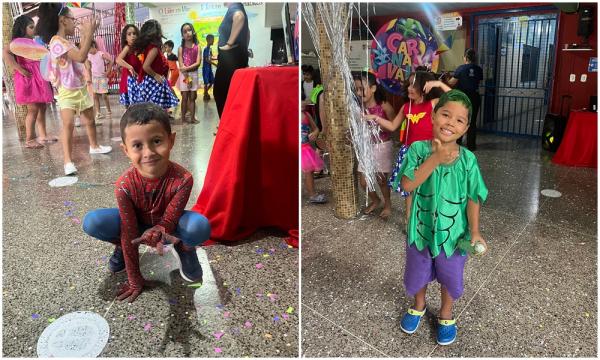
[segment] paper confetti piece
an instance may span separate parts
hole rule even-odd
[[[145,332],[149,332],[152,328],[152,324],[150,323],[146,323],[144,326],[144,330]]]
[[[240,288],[236,288],[236,292],[238,296],[239,295],[241,294],[241,289]]]
[[[218,309],[223,309],[224,306],[221,304],[219,304],[215,307]]]
[[[126,318],[129,320],[133,320],[137,318],[133,315],[130,315]]]
[[[292,314],[294,312],[294,308],[290,306],[290,307],[287,308],[286,313],[288,314]]]
[[[258,263],[254,266],[258,269],[262,269],[264,267],[262,263]]]
[[[175,299],[170,299],[168,300],[169,304],[174,305],[178,303],[179,302]]]
[[[276,322],[280,320],[279,316],[275,315],[277,316],[274,316],[273,321]]]
[[[201,284],[203,283],[199,282],[197,283],[196,283],[188,285],[188,287],[197,288],[199,288],[203,285]]]
[[[81,223],[80,219],[76,217],[74,217],[70,219],[74,222],[74,223],[79,224]]]
[[[229,318],[230,316],[230,312],[226,311],[223,313],[224,318]]]
[[[268,339],[272,339],[273,336],[271,334],[267,333],[266,334],[265,332],[264,337]]]
[[[268,254],[263,254],[263,258],[267,258],[271,256]]]
[[[247,328],[251,328],[253,325],[250,321],[246,321],[244,324],[244,327]]]
[[[48,321],[50,323],[54,322],[56,319],[54,318],[49,318]]]
[[[220,348],[214,348],[215,353],[221,353],[222,351],[222,349]]]
[[[64,201],[64,205],[67,206],[71,206],[73,203],[70,201]]]
[[[35,319],[39,319],[41,316],[39,314],[35,313],[31,315],[31,318],[35,320]]]
[[[262,293],[258,293],[255,295],[259,298],[260,298],[264,295]]]
[[[260,248],[256,250],[256,253],[259,254],[259,255],[264,253],[264,250]]]
[[[212,334],[216,337],[215,338],[219,340],[224,334],[224,332],[223,331],[219,331]]]
[[[283,315],[282,313],[282,317],[286,320],[289,319],[289,315],[284,313]]]

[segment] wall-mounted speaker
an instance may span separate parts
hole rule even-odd
[[[588,7],[580,7],[578,12],[579,14],[579,18],[578,29],[577,34],[587,39],[591,34],[593,30],[593,12],[592,8]]]

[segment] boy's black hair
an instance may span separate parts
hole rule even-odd
[[[158,21],[154,19],[150,19],[145,22],[140,30],[140,33],[134,44],[134,48],[139,51],[143,52],[149,44],[153,44],[159,48],[162,46],[162,37],[163,37],[161,25]]]
[[[476,53],[474,49],[473,48],[469,48],[465,50],[464,56],[469,63],[475,63],[476,61]]]
[[[40,3],[38,11],[38,16],[39,18],[36,27],[35,33],[40,36],[43,41],[48,44],[53,36],[57,34],[59,27],[59,15],[64,16],[69,14],[70,10],[61,3]]]
[[[130,106],[123,115],[120,122],[120,129],[123,142],[125,143],[125,128],[131,125],[144,125],[149,123],[152,121],[158,121],[169,136],[171,133],[171,128],[169,118],[169,113],[156,104],[147,102],[148,103],[139,103]]]
[[[444,93],[441,89],[437,88],[437,87],[430,90],[426,95],[423,90],[424,86],[427,81],[432,81],[436,80],[434,74],[430,72],[424,71],[417,71],[410,75],[411,76],[415,75],[415,78],[413,86],[415,90],[419,92],[423,96],[425,101],[429,101],[433,99],[438,98]],[[409,78],[409,86],[410,84],[410,77]]]
[[[165,42],[164,45],[164,46],[168,46],[172,49],[174,48],[174,44],[173,41],[169,40]]]
[[[26,30],[28,26],[34,22],[32,18],[26,15],[21,15],[14,20],[14,22],[12,30],[12,39],[26,37]]]
[[[314,78],[314,67],[313,69],[312,65],[306,65],[306,67],[303,66],[302,69],[302,73],[310,73]]]
[[[129,28],[133,27],[137,33],[139,38],[139,30],[136,25],[132,24],[126,24],[123,29],[121,33],[121,49],[128,45],[127,42],[127,32]]]
[[[180,31],[182,38],[181,47],[184,48],[185,46],[185,40],[183,37],[183,30],[186,25],[190,27],[192,30],[192,40],[194,44],[198,44],[197,34],[196,31],[191,23],[185,23],[181,26]]]
[[[209,39],[213,39],[214,41],[214,35],[210,34],[209,33],[206,37],[207,42]]]

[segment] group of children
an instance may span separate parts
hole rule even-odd
[[[479,213],[481,205],[487,198],[487,190],[474,154],[457,143],[467,131],[473,114],[471,100],[462,92],[451,88],[426,71],[416,71],[409,76],[407,88],[408,100],[395,115],[393,107],[382,98],[375,76],[371,73],[355,73],[355,90],[365,112],[364,119],[375,129],[371,142],[376,170],[377,183],[383,196],[384,204],[380,216],[387,220],[391,211],[390,188],[405,197],[407,234],[404,282],[407,294],[415,298],[414,304],[401,318],[400,329],[409,335],[416,331],[426,311],[425,297],[428,283],[436,279],[441,285],[441,297],[442,303],[439,315],[437,337],[438,345],[448,345],[456,340],[457,328],[452,312],[453,303],[463,294],[463,275],[468,253],[475,253],[475,249],[487,250],[487,245],[479,230]],[[310,143],[319,132],[309,114],[305,112],[302,118],[302,166],[308,192],[313,191],[313,172],[321,165]],[[376,193],[368,191],[370,202],[364,210],[367,215],[371,213],[382,203]],[[395,162],[392,151],[391,133],[399,129],[401,146]],[[359,165],[361,186],[366,189],[366,181]]]
[[[166,80],[168,67],[161,49],[162,31],[157,21],[148,20],[139,32],[134,25],[127,25],[122,32],[123,48],[116,62],[123,67],[120,102],[128,107],[120,122],[122,149],[132,164],[114,184],[118,208],[91,210],[83,220],[83,230],[94,237],[114,244],[115,248],[109,262],[109,269],[114,272],[127,271],[128,281],[117,293],[118,300],[128,299],[132,303],[143,290],[144,282],[139,266],[138,246],[143,243],[154,248],[162,256],[165,244],[172,244],[173,254],[178,261],[181,275],[187,282],[202,282],[202,271],[195,248],[210,237],[209,221],[201,214],[184,210],[192,190],[193,180],[191,173],[169,159],[175,140],[175,133],[171,132],[170,115],[165,111],[179,103]],[[32,19],[24,15],[15,20],[12,37],[33,39],[36,34],[49,47],[49,64],[47,77],[58,92],[57,102],[61,115],[65,174],[74,174],[77,170],[72,160],[74,116],[78,113],[86,125],[91,154],[112,152],[112,147],[99,145],[96,140],[94,108],[86,85],[91,85],[97,110],[101,94],[106,94],[108,85],[106,63],[111,64],[110,57],[97,50],[92,36],[100,23],[93,16],[87,21],[79,22],[81,39],[78,47],[67,38],[73,36],[78,22],[65,3],[42,3],[39,8],[37,29]],[[39,142],[54,142],[58,140],[46,135],[44,116],[46,104],[53,101],[53,92],[49,82],[44,80],[39,62],[14,55],[5,47],[4,58],[16,71],[15,80],[16,102],[28,106],[26,146],[32,148],[42,146]],[[181,28],[184,39],[180,55],[181,84],[193,74],[200,63],[195,34],[190,24]],[[36,140],[33,126],[37,120],[40,137]],[[186,82],[188,96],[192,91],[192,84]]]
[[[104,154],[112,151],[112,147],[97,144],[95,126],[101,124],[101,118],[106,116],[100,112],[100,99],[104,99],[108,117],[112,115],[108,94],[109,81],[108,76],[113,64],[111,56],[99,50],[94,38],[94,33],[99,24],[93,15],[89,21],[77,21],[66,3],[40,3],[37,27],[29,16],[23,15],[15,19],[11,38],[39,38],[49,49],[49,82],[45,80],[40,70],[40,61],[13,54],[6,46],[3,55],[6,64],[12,67],[16,72],[14,79],[16,104],[27,106],[25,148],[42,148],[44,144],[57,142],[58,138],[46,135],[45,120],[46,105],[54,100],[53,85],[57,91],[57,100],[63,125],[61,132],[64,160],[64,171],[67,176],[77,172],[72,155],[74,127],[85,123],[91,154]],[[198,39],[192,24],[186,23],[181,27],[182,41],[176,66],[170,65],[163,52],[162,31],[160,24],[155,20],[147,20],[139,31],[132,23],[125,26],[121,34],[122,50],[115,61],[122,69],[119,85],[120,103],[126,106],[138,103],[152,102],[165,109],[175,108],[180,103],[171,87],[176,85],[182,93],[181,122],[197,123],[195,116],[195,103],[198,86],[198,68],[203,61],[204,100],[210,99],[208,92],[214,82],[212,68],[215,64],[211,49],[214,39],[212,35],[207,35],[207,46],[204,50],[202,60],[198,45]],[[80,30],[80,43],[75,44],[66,38],[74,35],[78,22]],[[165,47],[170,59],[177,58],[171,51],[173,43]],[[36,137],[35,124],[40,137]]]

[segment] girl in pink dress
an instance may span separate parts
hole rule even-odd
[[[49,83],[42,78],[40,71],[40,62],[31,60],[12,54],[7,46],[5,47],[3,56],[5,63],[11,66],[15,71],[14,77],[15,99],[17,104],[27,106],[27,113],[25,121],[26,129],[26,136],[25,147],[33,149],[43,148],[43,143],[55,143],[58,139],[54,136],[48,136],[46,132],[45,120],[46,104],[53,101],[53,93]],[[21,15],[15,20],[12,31],[12,39],[19,38],[34,38],[34,22],[29,16]],[[36,140],[35,123],[40,137]]]
[[[198,123],[195,117],[195,102],[197,97],[198,83],[198,68],[201,63],[201,57],[199,52],[197,35],[191,23],[186,23],[181,26],[182,44],[178,51],[180,74],[177,84],[182,96],[181,107],[181,114],[182,122],[186,122],[186,114],[188,110],[191,114],[189,122],[193,124]]]

